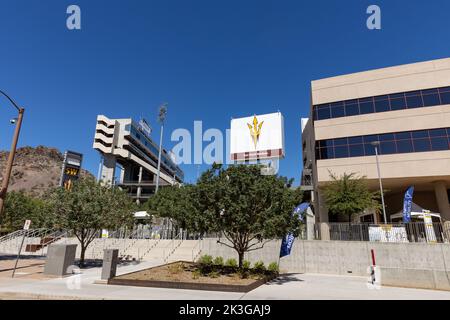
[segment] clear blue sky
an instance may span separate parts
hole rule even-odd
[[[82,152],[85,156],[84,166],[96,175],[99,157],[92,145],[96,115],[103,114],[109,117],[147,117],[155,129],[153,135],[157,139],[159,132],[156,126],[157,107],[163,101],[169,102],[167,133],[176,128],[193,129],[193,120],[203,120],[203,128],[217,128],[224,130],[229,127],[230,118],[272,112],[279,109],[285,117],[286,157],[281,164],[281,174],[295,178],[298,185],[301,168],[300,118],[308,116],[310,99],[310,80],[353,72],[450,56],[449,20],[450,4],[448,0],[413,1],[401,0],[376,1],[354,0],[339,1],[189,0],[140,1],[136,0],[48,0],[44,1],[0,0],[0,87],[27,108],[19,145],[43,145]],[[0,99],[0,149],[8,149],[13,129],[8,120],[15,114],[4,99]],[[80,5],[82,12],[82,31],[69,31],[66,27],[66,7],[71,4]],[[366,28],[366,8],[372,4],[380,5],[382,12],[382,31],[371,31]],[[187,181],[195,181],[197,174],[197,166],[183,166]],[[171,148],[170,135],[164,137],[166,147]]]

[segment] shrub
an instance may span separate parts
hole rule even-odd
[[[200,270],[194,270],[192,273],[192,278],[195,279],[199,279],[201,275],[201,274]]]
[[[277,274],[279,273],[279,267],[277,263],[275,262],[273,262],[269,264],[267,270],[268,268],[268,271],[272,273]]]
[[[246,260],[244,260],[243,263],[243,269],[247,270],[250,269],[251,264],[250,261]]]
[[[213,262],[214,265],[216,266],[220,266],[220,267],[224,265],[224,259],[220,256],[219,256],[215,258]]]
[[[209,274],[212,270],[212,266],[213,260],[212,256],[208,255],[204,255],[200,257],[198,261],[199,267],[201,274],[205,275]]]
[[[263,261],[259,261],[255,263],[253,268],[255,272],[260,273],[264,273],[266,269]]]
[[[219,272],[215,271],[212,271],[207,275],[211,278],[218,278],[220,276]]]
[[[213,261],[213,260],[212,256],[208,255],[204,255],[200,257],[198,261],[199,264],[207,265],[211,265]]]
[[[238,265],[237,260],[233,258],[231,258],[227,260],[225,264],[226,264],[227,268],[228,267],[236,268]]]

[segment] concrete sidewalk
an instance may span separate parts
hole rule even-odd
[[[100,279],[101,268],[85,269],[82,274],[60,279],[41,280],[22,278],[16,279],[4,278],[0,279],[0,299],[99,299],[142,300],[207,300],[223,299],[228,300],[251,299],[296,299],[300,300],[319,299],[367,299],[371,300],[384,299],[394,300],[405,299],[419,300],[430,299],[441,299],[450,300],[450,292],[445,291],[423,290],[402,288],[384,287],[378,289],[368,289],[366,277],[343,276],[316,274],[292,274],[283,276],[246,294],[240,293],[154,288],[133,287],[97,284],[93,282]],[[122,266],[118,268],[118,275],[139,270],[157,265],[162,262],[154,260],[134,265]]]

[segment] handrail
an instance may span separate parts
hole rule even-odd
[[[200,246],[201,247],[202,240],[203,239],[199,238],[197,244],[193,247],[192,252],[192,262],[195,262],[196,258],[200,255],[201,251],[201,250]],[[195,251],[198,246],[198,250],[196,254],[194,256],[194,251]]]
[[[170,243],[165,248],[163,251],[163,254],[164,262],[167,263],[168,259],[175,251],[181,244],[183,241],[183,236],[182,238],[183,231],[179,231],[178,235],[172,239]],[[170,246],[171,248],[170,247],[169,252],[166,256],[166,249]],[[180,240],[179,241],[178,245],[175,246],[175,242],[176,240]],[[179,238],[181,239],[176,239]]]

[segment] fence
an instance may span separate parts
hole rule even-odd
[[[442,243],[450,243],[450,225],[445,225],[442,223],[434,223],[426,224],[422,222],[415,222],[404,224],[381,224],[359,223],[355,224],[343,223],[328,223],[329,229],[329,240],[346,241],[360,241],[383,242],[419,242]],[[327,238],[321,232],[320,225],[315,224],[315,238],[318,240]]]

